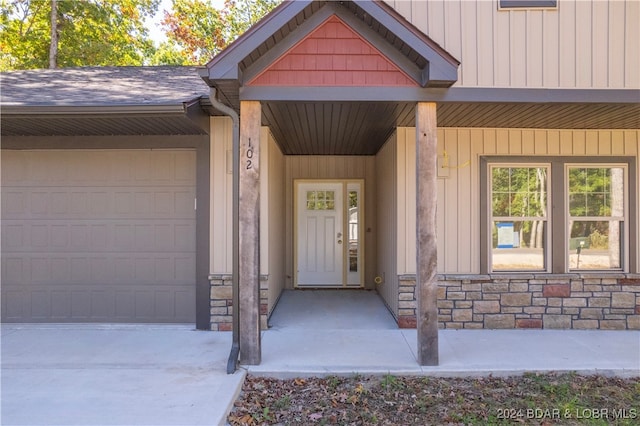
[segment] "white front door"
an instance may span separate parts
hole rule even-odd
[[[354,199],[358,200],[360,192],[360,183],[336,181],[298,181],[296,185],[296,207],[297,213],[296,222],[296,287],[324,287],[361,286],[361,268],[357,268],[362,258],[359,248],[360,233],[357,221],[360,216],[359,208],[353,208]]]

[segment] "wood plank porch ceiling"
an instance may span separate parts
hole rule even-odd
[[[397,127],[415,127],[415,102],[296,102],[278,101],[274,102],[263,102],[262,113],[262,125],[269,126],[284,155],[375,155]],[[438,127],[465,127],[559,129],[640,129],[640,104],[609,104],[595,103],[591,104],[533,103],[477,103],[439,102],[437,106]]]

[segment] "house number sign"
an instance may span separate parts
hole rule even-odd
[[[248,147],[246,151],[246,159],[247,157],[246,164],[246,169],[249,170],[253,168],[252,160],[254,153],[253,146],[251,140],[251,138],[248,138]]]

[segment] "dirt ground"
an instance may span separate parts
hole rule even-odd
[[[518,424],[549,425],[553,424],[626,425],[640,425],[640,378],[624,379],[599,376],[581,376],[574,374],[526,374],[518,377],[450,378],[385,376],[381,377],[355,376],[281,380],[248,376],[241,394],[228,418],[230,425],[299,425],[320,424],[343,425],[455,425]]]

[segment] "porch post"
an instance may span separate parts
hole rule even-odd
[[[261,115],[261,104],[257,101],[240,101],[240,133],[239,220],[239,306],[233,309],[239,309],[239,325],[240,364],[258,365],[261,361],[259,277],[260,271],[259,251],[260,195],[259,191],[260,183],[259,158]]]
[[[436,103],[430,102],[418,102],[416,106],[416,198],[416,263],[417,269],[416,280],[417,314],[417,339],[418,361],[420,365],[438,365],[438,322],[437,299],[437,256],[436,233],[437,181],[437,136]]]

